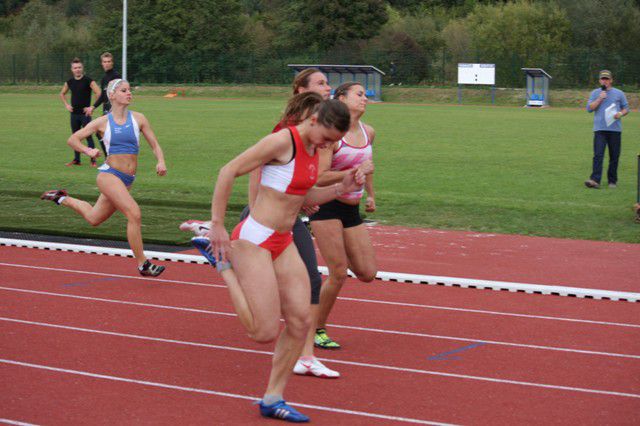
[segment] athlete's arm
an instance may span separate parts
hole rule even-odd
[[[244,175],[257,168],[272,161],[286,163],[291,157],[293,148],[289,136],[284,133],[269,135],[226,164],[219,172],[212,199],[211,214],[211,227],[209,235],[214,256],[219,257],[224,261],[228,260],[225,252],[229,251],[230,243],[229,237],[224,227],[224,220],[229,199],[235,178]]]
[[[156,171],[159,176],[163,176],[166,175],[167,169],[165,163],[163,152],[153,131],[149,122],[144,115],[145,114],[134,112],[134,115],[139,125],[140,129],[152,150],[157,160]]]
[[[365,186],[365,190],[367,194],[365,205],[365,212],[373,212],[376,210],[375,195],[374,187],[373,182],[373,174],[368,174],[366,177]],[[375,133],[374,129],[370,126],[365,124],[365,128],[370,139],[370,143],[373,144],[375,137]]]
[[[367,195],[365,206],[365,212],[373,212],[376,210],[375,195],[373,184],[373,174],[368,174],[370,175],[366,175],[365,188]]]
[[[344,177],[341,182],[328,186],[311,188],[307,193],[302,206],[308,206],[321,205],[340,197],[346,193],[358,190],[365,182],[366,176],[356,168],[353,168],[346,171]]]
[[[342,181],[349,172],[349,169],[341,171],[331,171],[330,168],[335,145],[332,145],[331,147],[320,150],[319,165],[319,177],[316,185],[319,187],[328,186]],[[358,170],[367,175],[373,173],[374,167],[372,161],[368,160],[358,165]]]
[[[71,105],[67,102],[66,95],[69,90],[69,85],[65,82],[62,88],[60,93],[60,97],[65,107],[69,112],[73,112],[73,109]]]
[[[70,136],[67,142],[70,147],[77,151],[85,154],[92,158],[96,158],[100,156],[100,150],[95,148],[90,148],[84,145],[81,141],[94,134],[98,131],[104,132],[104,128],[106,125],[107,116],[103,116],[93,121]]]
[[[330,146],[319,150],[319,176],[316,185],[320,187],[328,186],[335,183],[341,182],[344,177],[348,172],[348,170],[342,171],[331,171],[330,169],[334,151],[336,145],[335,143]]]

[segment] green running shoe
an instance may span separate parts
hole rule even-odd
[[[314,337],[314,345],[319,348],[326,349],[332,349],[330,350],[340,349],[341,346],[336,342],[331,339],[327,334],[325,328],[318,328]]]

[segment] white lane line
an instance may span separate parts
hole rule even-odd
[[[535,294],[545,294],[563,296],[571,296],[582,298],[617,300],[632,302],[640,302],[640,293],[633,293],[629,292],[551,285],[531,284],[452,277],[442,276],[434,276],[385,271],[378,271],[375,278],[379,280],[468,288],[502,290]],[[97,254],[115,256],[133,257],[131,250],[71,244],[0,238],[0,246],[26,247],[47,250]],[[152,251],[144,251],[149,258],[158,260],[202,264],[206,264],[206,260],[201,256],[176,253],[168,253]],[[321,266],[317,268],[322,274],[328,275],[327,267]],[[352,277],[352,272],[348,271]]]
[[[37,425],[29,423],[13,420],[8,419],[0,418],[0,423],[5,424],[21,426],[37,426]]]
[[[75,295],[63,294],[41,291],[23,289],[8,287],[0,287],[0,290],[13,291],[24,293],[40,294],[50,296],[103,302],[154,308],[163,309],[174,310],[215,315],[232,316],[238,316],[233,313],[213,311],[191,308],[187,308],[170,306],[144,303],[118,300],[92,297]]]
[[[84,371],[74,370],[5,359],[0,359],[0,363],[51,371],[120,382],[130,383],[160,388],[189,392],[225,397],[229,398],[256,401],[260,399],[259,397],[216,391],[207,389],[193,388],[162,383],[94,373]],[[437,425],[449,425],[449,424],[425,420],[378,414],[369,412],[341,409],[336,407],[322,406],[293,402],[289,402],[290,405],[334,413],[339,413],[372,418],[418,424]]]
[[[459,308],[443,306],[433,305],[416,304],[401,302],[382,301],[378,300],[352,298],[339,296],[339,300],[344,300],[368,303],[392,305],[406,307],[413,307],[427,309],[475,313],[491,315],[518,317],[530,319],[536,319],[561,321],[600,325],[615,326],[623,327],[640,328],[640,324],[623,323],[603,321],[578,319],[572,318],[547,316],[494,311],[472,309],[468,308]]]
[[[636,359],[640,359],[640,355],[623,354],[617,353],[594,351],[557,347],[517,343],[479,339],[475,339],[451,336],[435,335],[422,333],[408,332],[396,330],[390,330],[352,326],[347,326],[336,324],[328,324],[329,327],[339,328],[369,332],[397,335],[403,335],[408,336],[467,342],[507,346],[534,349],[555,351],[604,356],[627,358]]]
[[[640,398],[640,394],[627,393],[603,390],[565,386],[513,380],[460,374],[400,367],[351,361],[322,358],[317,358],[322,361],[332,363],[354,366],[420,374],[489,382],[551,389],[578,392],[599,394],[601,395]],[[0,321],[12,322],[16,323],[97,334],[143,340],[189,346],[265,355],[271,356],[274,352],[263,351],[227,346],[177,340],[99,330],[16,319],[12,318],[0,317]]]
[[[223,285],[209,284],[197,282],[163,279],[150,277],[134,276],[87,271],[47,267],[5,263],[0,262],[0,266],[6,266],[20,268],[36,269],[54,271],[58,272],[73,273],[93,275],[130,279],[147,281],[151,281],[171,283],[196,286],[220,288],[227,288]]]
[[[617,353],[594,351],[548,346],[517,343],[451,336],[435,335],[423,333],[410,332],[353,326],[334,324],[328,324],[328,326],[337,328],[378,333],[447,340],[490,344],[531,349],[547,350],[592,355],[616,357],[636,359],[640,359],[640,355],[623,354]],[[0,286],[0,290],[10,291],[66,298],[130,305],[162,309],[205,314],[210,315],[217,315],[233,317],[238,316],[234,313],[213,311],[191,308],[187,308],[153,304],[142,303],[75,295],[48,292],[7,287]]]
[[[546,316],[505,312],[452,307],[433,305],[418,304],[377,300],[370,299],[354,298],[340,296],[337,299],[363,303],[383,304],[406,307],[413,307],[427,309],[451,311],[475,313],[491,315],[519,317],[531,319],[536,319],[560,321],[600,325],[637,328],[640,328],[640,324],[635,324],[603,321],[579,319],[573,318]],[[218,285],[187,281],[173,280],[154,278],[147,278],[135,276],[101,273],[97,272],[35,266],[5,263],[0,262],[0,266],[7,266],[21,268],[38,269],[69,273],[73,273],[94,275],[132,279],[139,280],[147,280],[177,284],[221,288],[227,289],[225,285]]]

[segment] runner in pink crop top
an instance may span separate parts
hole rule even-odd
[[[365,137],[366,144],[361,147],[351,145],[343,138],[338,142],[337,147],[333,154],[330,170],[335,171],[342,171],[357,167],[364,162],[368,160],[372,160],[372,147],[370,139],[364,125],[360,121],[359,124],[361,130]],[[342,195],[342,199],[358,200],[363,197],[364,188],[364,184],[359,190],[347,193]]]

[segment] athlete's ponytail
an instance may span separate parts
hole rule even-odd
[[[313,92],[305,92],[294,96],[290,99],[283,114],[281,121],[285,126],[296,125],[303,121],[315,112],[316,106],[323,101],[322,97],[318,94]]]
[[[328,128],[332,127],[342,132],[347,132],[350,125],[350,113],[346,105],[342,102],[336,99],[322,101],[316,108],[317,118],[318,123]]]

